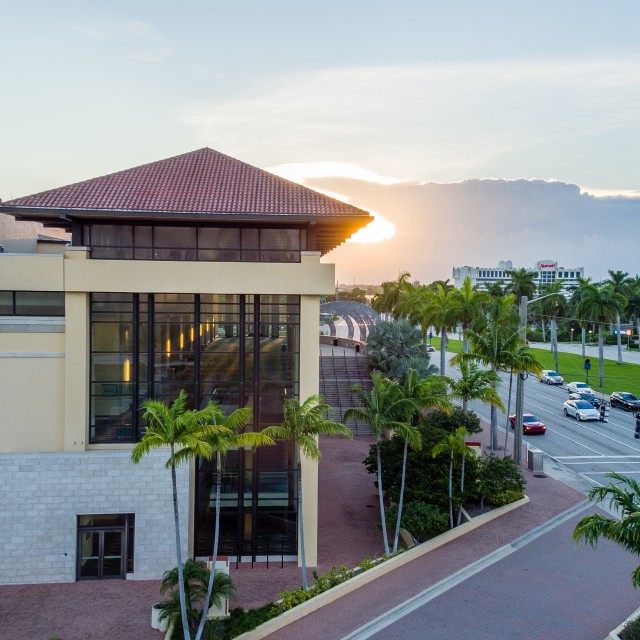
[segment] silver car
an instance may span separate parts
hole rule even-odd
[[[564,381],[563,377],[559,373],[554,370],[542,370],[540,377],[540,382],[545,383],[551,385],[562,385]]]
[[[600,416],[600,413],[591,403],[584,400],[569,400],[563,403],[564,415],[574,417],[577,421],[595,420],[599,420]]]

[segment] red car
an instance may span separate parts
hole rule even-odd
[[[523,416],[523,432],[525,435],[534,434],[544,434],[546,431],[546,426],[536,416],[526,413]],[[509,416],[509,421],[512,429],[515,429],[516,415]]]

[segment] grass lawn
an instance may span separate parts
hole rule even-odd
[[[597,357],[590,357],[592,367],[589,373],[589,384],[594,391],[609,394],[614,391],[624,391],[633,393],[640,398],[640,365],[627,363],[619,365],[613,360],[604,359],[604,383],[602,387],[599,386],[599,367]],[[559,372],[564,378],[565,382],[580,381],[586,382],[586,372],[583,367],[584,361],[579,354],[574,354],[558,352]],[[535,348],[531,350],[540,362],[543,369],[554,369],[555,365],[553,355],[549,349],[539,349]],[[462,352],[462,341],[449,339],[447,345],[447,351],[454,353]],[[440,339],[434,337],[431,342],[438,351],[440,347]],[[432,362],[437,364],[438,360],[433,358],[438,354],[431,353]]]

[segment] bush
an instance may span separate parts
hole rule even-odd
[[[640,618],[636,618],[626,624],[622,630],[620,637],[624,640],[640,640]]]
[[[436,506],[419,502],[408,502],[403,507],[401,522],[401,527],[410,532],[416,540],[420,543],[430,539],[448,530],[449,526],[448,514]],[[385,511],[388,524],[389,522],[394,528],[397,517],[397,505],[394,504]]]
[[[273,609],[273,603],[269,603],[261,607],[248,610],[237,608],[231,609],[229,618],[220,620],[212,620],[207,623],[206,632],[207,640],[230,640],[244,633],[252,630],[276,616],[277,614]]]
[[[526,484],[522,473],[515,462],[511,457],[501,458],[495,455],[491,455],[481,460],[480,465],[477,489],[482,503],[486,502],[495,506],[502,506],[523,498]]]

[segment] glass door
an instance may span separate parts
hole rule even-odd
[[[89,531],[85,530],[79,531],[79,552],[78,579],[93,579],[124,578],[124,556],[123,551],[124,531],[120,529],[98,529]]]

